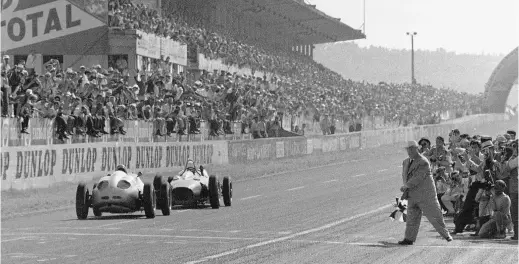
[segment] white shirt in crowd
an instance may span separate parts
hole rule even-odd
[[[26,68],[33,69],[34,69],[37,75],[41,74],[42,70],[42,63],[43,65],[42,55],[40,54],[30,54],[27,56],[26,63]]]

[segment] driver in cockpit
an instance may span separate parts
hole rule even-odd
[[[197,170],[195,166],[194,162],[192,159],[188,159],[184,170],[180,171],[178,175],[182,177],[184,173],[188,171],[192,172],[195,176],[204,176],[203,173],[203,166],[200,166],[200,170]]]
[[[125,165],[120,164],[120,166],[119,164],[116,168],[116,171],[122,171],[126,173],[127,175],[127,170],[125,166]]]

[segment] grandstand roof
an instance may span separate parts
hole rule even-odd
[[[251,0],[235,1],[234,3],[236,8],[242,10],[245,14],[253,16],[267,26],[272,30],[277,31],[282,36],[291,37],[298,44],[315,44],[351,40],[367,38],[360,30],[354,29],[340,21],[340,19],[333,18],[316,9],[314,5],[309,5],[303,2],[292,0],[265,0],[261,1]]]

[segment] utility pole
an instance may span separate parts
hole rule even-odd
[[[411,55],[411,82],[412,84],[416,84],[416,80],[414,76],[414,36],[418,35],[417,34],[417,32],[407,32],[406,34],[410,36],[411,36],[411,46],[412,50]]]
[[[364,0],[363,3],[363,34],[366,35],[366,20],[365,22],[366,14],[366,0]]]

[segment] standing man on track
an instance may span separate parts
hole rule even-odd
[[[404,240],[397,242],[401,245],[411,245],[415,242],[419,229],[422,216],[422,212],[441,236],[449,242],[453,240],[446,227],[438,200],[435,186],[431,171],[430,165],[427,159],[419,153],[417,141],[408,141],[406,148],[409,158],[404,160],[403,165],[403,180],[404,184],[400,189],[404,193],[403,197],[408,199],[406,228]]]

